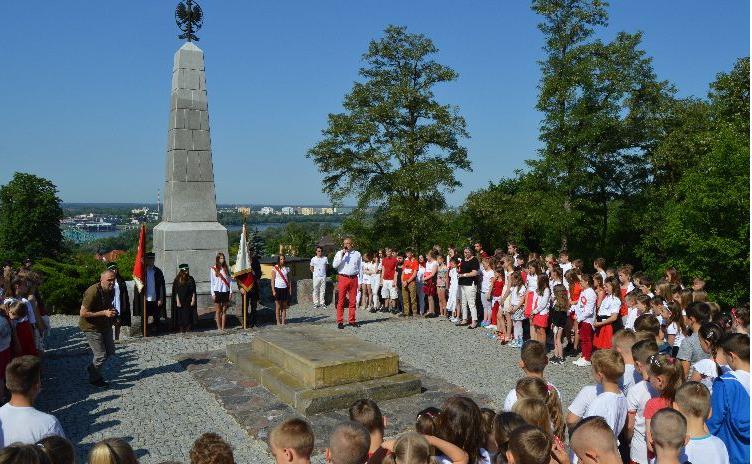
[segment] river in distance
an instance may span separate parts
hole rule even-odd
[[[273,227],[282,227],[286,225],[286,223],[260,223],[256,224],[249,224],[248,227],[249,231],[257,230],[260,232]],[[94,232],[89,233],[96,239],[115,237],[121,234],[125,230],[118,229],[118,230]],[[226,227],[229,232],[238,231],[242,229],[242,225],[230,225]],[[340,223],[326,223],[336,227],[340,225]]]

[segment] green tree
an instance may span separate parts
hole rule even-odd
[[[250,236],[249,241],[249,251],[252,255],[256,255],[260,257],[264,255],[266,246],[263,237],[259,233],[258,229],[254,228]]]
[[[674,266],[686,276],[698,276],[706,278],[711,295],[726,306],[749,300],[749,207],[749,57],[737,61],[730,73],[720,73],[712,84],[707,102],[693,100],[677,101],[672,106],[668,121],[666,135],[656,149],[655,166],[657,182],[646,192],[645,217],[642,239],[637,250],[645,266],[657,276],[668,266]]]
[[[57,195],[57,188],[51,181],[31,174],[16,172],[11,180],[7,185],[0,187],[0,253],[4,258],[18,261],[26,257],[37,259],[43,257],[59,256],[63,242],[60,224],[63,214],[60,200]]]
[[[455,81],[459,76],[454,70],[435,61],[432,57],[438,50],[430,39],[420,34],[411,34],[403,27],[389,26],[381,39],[373,40],[363,58],[365,65],[359,70],[364,82],[357,82],[345,97],[343,105],[346,112],[328,115],[328,126],[323,132],[323,139],[307,152],[324,175],[323,189],[336,203],[350,196],[355,196],[361,211],[373,205],[388,218],[401,239],[392,245],[420,245],[428,238],[430,218],[445,207],[444,192],[452,191],[461,185],[455,176],[458,170],[471,170],[466,148],[459,141],[468,137],[465,121],[454,106],[440,104],[433,94],[439,84]]]

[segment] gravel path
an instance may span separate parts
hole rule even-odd
[[[254,332],[232,329],[221,335],[215,331],[197,332],[186,336],[170,335],[146,339],[127,339],[117,345],[117,355],[109,364],[105,376],[112,380],[110,389],[102,390],[92,389],[86,381],[85,367],[90,361],[90,353],[77,324],[78,317],[54,316],[46,360],[44,388],[38,400],[38,407],[55,415],[60,419],[69,438],[79,445],[79,455],[82,463],[93,444],[105,437],[122,437],[129,441],[144,464],[173,460],[188,462],[188,452],[194,440],[202,433],[212,431],[219,433],[234,446],[237,463],[260,463],[273,462],[263,442],[250,438],[240,426],[220,405],[211,393],[205,391],[175,359],[177,354],[223,349],[226,344],[250,341]],[[499,410],[507,393],[522,375],[518,366],[519,350],[502,346],[486,338],[487,331],[454,327],[449,321],[422,318],[398,319],[389,315],[358,312],[358,319],[364,323],[359,329],[345,329],[364,339],[390,348],[400,355],[401,361],[426,370],[469,391],[487,395],[493,402],[490,406]],[[567,364],[560,366],[548,366],[545,377],[559,388],[566,402],[570,401],[582,386],[590,381],[590,371]],[[294,307],[288,314],[290,324],[334,324],[334,311]]]

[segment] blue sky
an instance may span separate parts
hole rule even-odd
[[[381,0],[368,2],[337,0],[313,1],[202,1],[206,21],[198,44],[205,52],[217,197],[219,203],[326,203],[319,172],[304,153],[319,139],[328,113],[340,111],[342,99],[356,79],[362,53],[388,24],[396,24],[431,37],[440,50],[437,60],[458,70],[460,79],[437,90],[439,101],[458,105],[472,137],[467,142],[474,172],[459,175],[464,187],[447,196],[451,204],[460,204],[468,193],[511,174],[536,153],[540,114],[535,111],[542,37],[536,26],[538,19],[526,1]],[[152,202],[163,182],[172,54],[181,45],[173,18],[175,0],[136,0],[125,2],[71,0],[67,2],[7,2],[4,6],[0,84],[0,128],[0,183],[5,183],[16,170],[48,177],[59,187],[61,199],[70,202]],[[644,45],[660,78],[674,82],[682,96],[704,96],[717,71],[729,70],[736,58],[749,54],[749,3],[745,1],[681,1],[625,0],[612,3],[609,27],[598,34],[608,40],[619,31],[644,31]]]

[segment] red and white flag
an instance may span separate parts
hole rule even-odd
[[[238,251],[236,259],[232,269],[233,277],[241,288],[247,291],[253,286],[255,277],[252,272],[250,255],[247,242],[247,234],[246,225],[244,224],[242,229]]]
[[[143,261],[145,253],[146,239],[146,235],[145,224],[142,224],[139,235],[139,243],[132,273],[136,288],[140,292],[143,290],[146,278],[145,271],[145,267]]]

